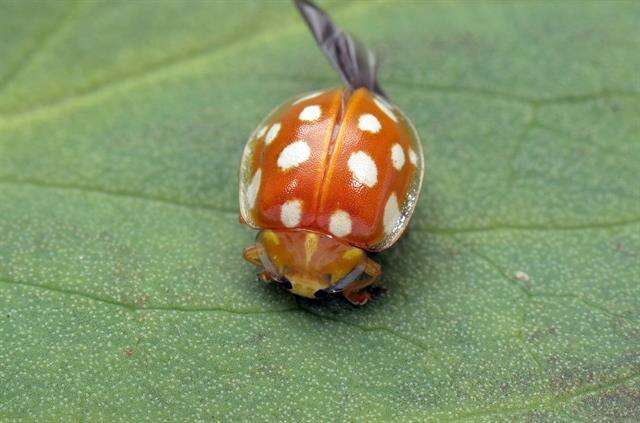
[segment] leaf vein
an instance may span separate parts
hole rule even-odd
[[[412,345],[418,350],[438,358],[435,349],[412,337],[400,333],[390,328],[383,326],[377,326],[371,327],[357,324],[332,317],[316,312],[309,308],[302,306],[297,297],[296,299],[299,310],[305,313],[321,319],[345,325],[366,333],[377,332],[382,332],[408,343]]]
[[[634,225],[640,223],[640,218],[631,218],[611,221],[591,222],[576,224],[558,224],[554,223],[542,224],[497,223],[484,226],[454,228],[426,226],[422,227],[413,225],[412,229],[424,232],[440,235],[454,235],[466,233],[504,231],[565,231],[594,230],[609,229],[624,226]]]
[[[621,314],[613,312],[606,307],[592,301],[586,299],[582,296],[577,294],[567,293],[561,293],[557,294],[541,292],[542,293],[532,293],[531,296],[533,298],[540,298],[563,299],[572,299],[582,304],[586,307],[600,312],[608,316],[622,319],[626,320],[625,316]]]
[[[419,87],[427,89],[434,92],[471,95],[504,100],[521,103],[537,108],[548,105],[580,103],[617,97],[624,97],[636,99],[640,99],[640,92],[633,91],[619,90],[606,88],[601,90],[579,94],[567,95],[562,95],[554,97],[543,97],[539,98],[526,96],[493,89],[469,86],[462,86],[433,84],[395,78],[386,80],[388,85],[396,85],[401,88],[412,89]]]
[[[509,168],[509,172],[506,181],[508,191],[513,191],[515,182],[517,175],[517,170],[516,161],[521,152],[524,147],[526,139],[529,134],[536,124],[537,119],[538,107],[534,105],[532,105],[529,110],[527,117],[522,130],[516,138],[514,147],[507,161]]]
[[[64,295],[80,297],[93,301],[102,303],[126,309],[133,312],[144,311],[164,311],[187,312],[222,312],[240,315],[253,315],[272,314],[299,311],[299,308],[286,308],[270,310],[237,309],[222,307],[187,307],[175,305],[145,306],[141,306],[135,303],[120,302],[112,299],[77,291],[44,284],[38,284],[22,281],[18,281],[4,276],[0,276],[0,283],[37,289]]]
[[[640,99],[640,92],[629,90],[620,90],[607,88],[592,92],[588,92],[580,94],[560,95],[553,97],[532,97],[489,88],[480,87],[437,84],[418,81],[413,81],[395,77],[390,77],[385,79],[385,86],[395,86],[399,88],[413,91],[417,88],[421,88],[436,93],[466,95],[509,101],[519,103],[533,107],[542,107],[547,105],[581,103],[603,99],[608,99],[618,97]],[[270,77],[289,81],[293,80],[301,82],[328,83],[334,80],[323,76],[313,76],[315,77],[302,76],[294,77],[271,74]]]
[[[49,27],[37,36],[31,48],[27,49],[20,60],[18,60],[0,80],[0,93],[6,90],[20,75],[29,65],[39,53],[43,52],[56,36],[64,32],[65,29],[69,27],[77,15],[81,2],[77,1],[73,1],[68,11],[57,20]]]
[[[220,206],[215,206],[192,202],[186,202],[165,197],[149,195],[134,191],[109,189],[102,187],[60,183],[52,183],[34,179],[0,177],[0,184],[11,185],[23,185],[46,189],[53,189],[83,192],[106,195],[144,201],[154,202],[189,209],[193,211],[208,211],[232,215],[238,215],[237,209]],[[483,226],[454,228],[426,226],[412,226],[411,229],[436,235],[444,235],[451,236],[460,234],[502,231],[568,231],[591,230],[601,230],[638,224],[640,223],[640,218],[630,218],[616,221],[587,223],[574,225],[546,224],[533,224],[501,223]]]
[[[59,183],[51,183],[33,179],[20,179],[0,178],[0,184],[13,185],[22,185],[45,189],[50,189],[68,191],[73,191],[119,197],[133,200],[153,202],[178,207],[185,208],[194,211],[208,211],[231,215],[237,215],[238,211],[234,209],[220,206],[212,206],[195,203],[181,201],[165,197],[148,195],[133,191],[123,190],[108,189],[101,187]]]
[[[506,415],[522,412],[531,411],[545,407],[553,407],[564,403],[573,401],[587,395],[596,394],[605,391],[634,380],[640,377],[640,372],[617,377],[605,383],[598,384],[576,389],[567,393],[550,397],[536,401],[532,401],[524,405],[508,406],[501,406],[489,408],[484,408],[454,415],[450,418],[445,421],[454,421],[465,420],[488,416],[505,414]]]
[[[42,111],[53,113],[62,109],[67,105],[91,98],[109,90],[114,90],[118,86],[142,82],[157,76],[162,80],[162,73],[174,68],[179,70],[183,67],[204,57],[218,55],[223,57],[225,53],[232,51],[239,45],[246,45],[256,40],[260,40],[263,35],[264,31],[244,32],[251,36],[244,36],[216,50],[211,50],[216,46],[206,46],[191,49],[186,52],[144,66],[137,70],[119,74],[79,89],[69,94],[60,96],[45,102],[41,102],[28,109],[9,112],[0,113],[0,127],[4,123],[29,122],[31,116],[36,115]],[[287,25],[280,26],[277,33],[277,37],[284,35],[290,30],[298,25],[298,21],[296,20]],[[348,7],[342,7],[344,11]]]

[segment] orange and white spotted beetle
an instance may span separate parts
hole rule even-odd
[[[294,0],[319,45],[345,83],[347,87],[318,91],[300,96],[275,109],[255,130],[244,147],[239,174],[239,195],[241,222],[260,230],[255,244],[244,249],[244,259],[262,268],[260,279],[278,283],[295,294],[310,298],[321,298],[340,293],[353,304],[362,305],[371,299],[371,286],[381,274],[381,266],[368,257],[365,251],[378,252],[391,247],[402,235],[413,213],[420,192],[425,166],[420,140],[412,124],[389,100],[377,82],[377,68],[374,55],[333,23],[327,15],[309,0]]]

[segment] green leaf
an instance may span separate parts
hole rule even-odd
[[[240,258],[255,234],[238,224],[236,171],[245,138],[270,109],[290,96],[339,83],[290,3],[147,1],[125,2],[52,2],[4,0],[0,10],[0,420],[234,420],[343,420],[634,421],[640,419],[640,194],[637,176],[640,168],[640,8],[637,3],[321,2],[338,21],[380,52],[382,85],[417,126],[428,156],[427,180],[409,234],[392,249],[379,256],[388,293],[359,310],[339,301],[326,304],[301,300],[255,280],[255,269]]]

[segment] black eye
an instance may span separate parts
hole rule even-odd
[[[319,289],[321,290],[317,290],[314,294],[315,297],[319,299],[325,299],[329,297],[329,294],[323,289]]]
[[[288,290],[292,289],[292,283],[285,277],[283,277],[278,281],[281,287]]]

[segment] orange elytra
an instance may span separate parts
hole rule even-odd
[[[353,304],[362,305],[372,298],[372,287],[381,273],[380,265],[367,256],[366,252],[378,252],[391,247],[402,235],[413,213],[420,192],[425,166],[420,140],[412,124],[397,107],[392,104],[377,82],[375,58],[372,53],[335,25],[325,13],[308,0],[296,0],[295,3],[320,46],[345,83],[346,87],[322,90],[298,96],[275,109],[253,132],[244,148],[239,173],[239,197],[241,222],[260,230],[255,243],[244,250],[244,258],[261,268],[260,279],[278,283],[295,294],[311,298],[321,298],[340,293]]]

